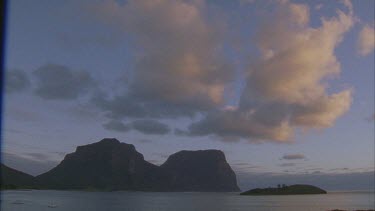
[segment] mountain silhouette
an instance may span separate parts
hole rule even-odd
[[[110,138],[106,138],[98,142],[82,146],[78,146],[75,152],[66,155],[62,162],[49,171],[36,177],[35,182],[38,187],[45,189],[75,189],[98,190],[124,190],[147,191],[239,191],[236,180],[236,176],[230,166],[226,161],[224,153],[218,150],[180,151],[170,156],[165,163],[160,166],[155,165],[146,161],[141,153],[137,152],[134,146],[130,144],[122,143],[116,139]]]
[[[26,188],[30,188],[34,186],[34,177],[30,175],[14,169],[7,166],[3,164],[1,164],[1,178],[0,183],[1,189],[11,189]]]

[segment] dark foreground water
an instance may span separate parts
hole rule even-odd
[[[92,192],[70,191],[1,191],[1,211],[26,211],[63,210],[76,211],[80,210],[93,211],[199,211],[274,211],[312,211],[336,209],[354,210],[359,209],[374,209],[374,205],[375,201],[373,192],[336,192],[323,195],[274,196],[241,196],[236,193],[169,193],[131,192]]]

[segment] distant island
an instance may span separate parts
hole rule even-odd
[[[111,138],[107,138],[98,142],[82,146],[78,146],[75,152],[66,155],[64,159],[54,168],[47,172],[35,177],[8,167],[2,164],[1,167],[1,189],[20,189],[24,188],[39,189],[80,190],[91,190],[110,191],[121,190],[144,191],[174,191],[229,192],[240,191],[237,185],[236,176],[234,172],[226,160],[224,153],[218,150],[181,151],[169,156],[165,163],[159,166],[153,164],[146,161],[141,153],[137,152],[134,146],[130,144],[122,143],[116,139]]]
[[[265,189],[258,188],[243,192],[239,195],[293,195],[314,194],[324,194],[328,193],[324,190],[314,186],[310,185],[296,184],[297,185],[292,185],[288,186],[284,185],[279,185],[278,187],[274,188],[263,188]]]

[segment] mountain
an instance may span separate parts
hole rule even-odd
[[[170,190],[177,191],[238,191],[240,190],[237,185],[236,176],[234,172],[226,161],[224,153],[218,150],[200,150],[198,151],[180,151],[170,156],[165,163],[160,166],[170,177],[169,182]]]
[[[28,188],[32,188],[34,185],[34,177],[32,176],[17,170],[11,168],[3,164],[1,164],[1,179],[0,183],[1,189],[9,189]]]
[[[324,194],[328,193],[324,190],[314,186],[310,185],[304,185],[298,184],[296,185],[287,186],[276,188],[269,188],[259,189],[261,188],[254,189],[241,193],[241,195],[292,195],[313,194]]]
[[[116,139],[110,139],[106,138],[96,143],[78,147],[74,153],[68,154],[60,164],[51,170],[43,174],[36,177],[36,184],[42,188],[49,189],[76,189],[109,190],[128,190],[151,191],[239,191],[236,181],[236,176],[226,161],[223,152],[216,150],[188,151],[182,151],[175,154],[171,155],[163,165],[157,166],[146,161],[141,153],[137,152],[134,146],[130,144],[121,143]]]
[[[143,155],[136,151],[134,146],[130,144],[122,143],[115,139],[104,139],[99,142],[83,146],[79,146],[74,153],[68,154],[60,164],[51,170],[43,174],[36,177],[37,184],[45,188],[62,189],[89,189],[112,190],[146,190],[151,189],[153,184],[157,178],[151,177],[150,175],[157,177],[158,167],[144,160]]]

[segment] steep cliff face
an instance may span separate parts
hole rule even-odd
[[[11,168],[2,164],[1,163],[0,175],[1,173],[0,184],[1,188],[4,189],[28,188],[29,188],[33,187],[34,183],[34,177],[25,173],[19,171]]]
[[[240,191],[237,185],[236,176],[230,166],[226,161],[224,153],[218,150],[200,150],[198,151],[181,151],[171,155],[161,167],[169,176],[169,186],[170,190],[181,191]]]
[[[68,154],[60,164],[48,172],[37,177],[37,183],[47,188],[80,189],[87,189],[130,190],[146,189],[151,188],[152,179],[147,176],[150,172],[156,171],[157,166],[145,161],[142,154],[136,151],[133,145],[122,143],[115,139],[104,139],[99,142],[83,146],[79,146],[74,153]]]
[[[133,145],[122,143],[115,139],[104,139],[99,142],[92,144],[77,147],[76,152],[66,155],[61,163],[50,171],[36,177],[36,181],[39,186],[43,188],[64,189],[89,189],[112,190],[132,190],[155,191],[238,191],[236,180],[236,176],[226,161],[223,152],[216,150],[190,151],[182,151],[170,156],[166,162],[160,167],[145,161],[143,155],[136,151]]]

